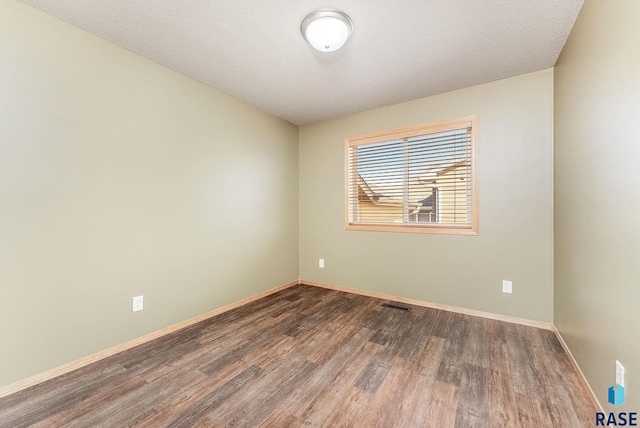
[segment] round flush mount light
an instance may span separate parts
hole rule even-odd
[[[343,12],[333,9],[321,9],[311,13],[304,18],[301,24],[301,31],[303,36],[311,45],[315,49],[322,52],[332,52],[342,47],[351,36],[353,32],[353,25],[349,16]]]

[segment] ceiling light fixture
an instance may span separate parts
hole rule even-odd
[[[321,9],[311,13],[304,18],[301,24],[301,31],[303,36],[311,45],[315,49],[322,52],[332,52],[342,47],[351,36],[353,32],[353,25],[349,16],[343,12],[333,9]]]

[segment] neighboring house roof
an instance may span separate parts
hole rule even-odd
[[[420,207],[432,209],[435,197],[433,195],[434,189],[438,187],[437,182],[438,178],[451,171],[468,165],[468,160],[463,160],[456,163],[448,163],[430,167],[425,173],[418,176],[409,178],[410,196],[409,205],[415,208]],[[360,174],[358,174],[358,186],[371,202],[377,205],[403,205],[403,191],[404,185],[402,181],[395,178],[382,178],[373,174],[365,178]]]
[[[439,177],[455,169],[468,166],[469,163],[467,159],[462,160],[454,163],[452,162],[443,164],[428,168],[426,172],[419,176],[419,180],[424,181],[436,180]]]
[[[388,180],[382,180],[371,177],[366,181],[361,175],[358,175],[358,186],[371,201],[377,205],[403,205],[403,182]],[[422,201],[431,196],[436,186],[434,183],[427,184],[421,181],[417,176],[409,179],[409,185],[411,189],[409,204],[413,206],[421,205]]]

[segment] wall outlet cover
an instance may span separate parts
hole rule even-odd
[[[319,268],[324,268],[325,264],[324,263],[324,259],[319,259]]]
[[[140,296],[133,297],[132,302],[132,312],[143,310],[143,297],[142,295]]]
[[[512,281],[504,280],[503,281],[502,289],[503,293],[512,293]]]

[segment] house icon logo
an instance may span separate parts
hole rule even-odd
[[[607,413],[601,412],[596,412],[595,426],[638,426],[638,412],[611,412]],[[608,389],[608,402],[617,408],[623,404],[625,399],[625,390],[623,386],[616,382],[616,384]]]
[[[615,405],[616,408],[620,406],[624,403],[625,397],[625,391],[624,387],[617,383],[613,386],[609,387],[608,392],[608,403]]]

